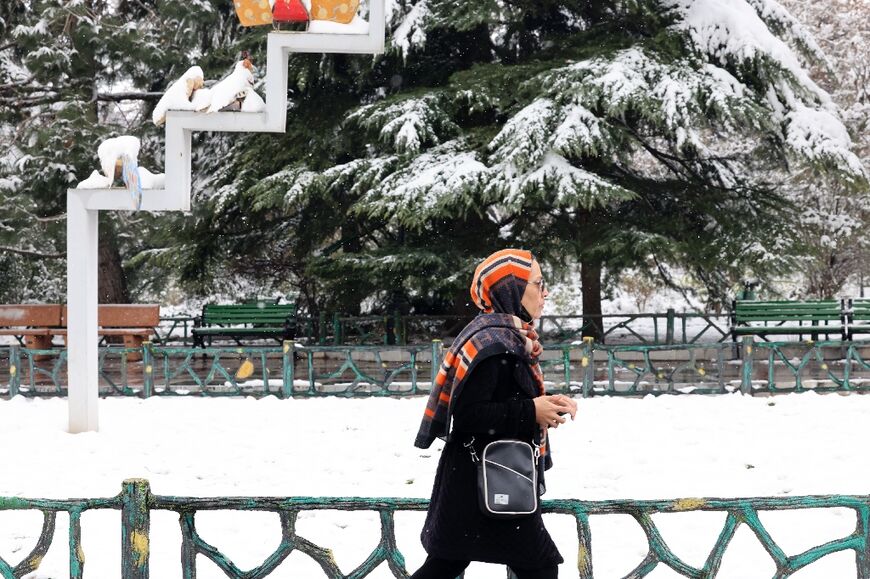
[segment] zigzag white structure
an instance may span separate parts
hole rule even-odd
[[[351,34],[292,32],[273,32],[268,35],[266,67],[266,111],[261,113],[221,112],[208,114],[183,111],[169,111],[166,118],[165,131],[165,189],[144,191],[141,209],[147,211],[189,211],[191,196],[191,139],[193,131],[256,132],[284,132],[286,126],[288,63],[289,53],[325,53],[378,54],[384,51],[385,29],[384,0],[372,0],[369,4],[369,25],[367,34]],[[134,209],[130,197],[124,189],[68,189],[67,194],[67,268],[69,428],[70,433],[97,431],[99,427],[98,408],[99,377],[98,372],[98,291],[98,216],[100,211],[128,211]]]

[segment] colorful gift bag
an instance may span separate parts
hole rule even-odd
[[[300,0],[276,0],[273,10],[272,16],[275,22],[308,22],[309,18],[308,12]]]
[[[359,0],[312,0],[311,5],[311,18],[314,20],[327,20],[343,24],[347,24],[351,22],[356,14],[359,6]]]
[[[234,4],[236,12],[242,26],[256,26],[270,24],[273,22],[273,18],[269,0],[234,0]]]

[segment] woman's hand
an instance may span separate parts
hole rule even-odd
[[[573,420],[575,416],[577,407],[575,400],[563,395],[555,395],[553,396],[540,396],[533,399],[535,407],[535,414],[536,422],[543,428],[550,427],[556,428],[567,419],[559,414],[569,414]]]

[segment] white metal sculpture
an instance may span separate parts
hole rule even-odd
[[[144,190],[141,209],[147,211],[189,211],[191,194],[191,136],[193,131],[253,132],[284,132],[286,126],[288,59],[290,53],[327,53],[378,54],[384,51],[385,29],[384,0],[372,0],[369,4],[369,24],[367,34],[353,34],[305,32],[273,32],[268,35],[266,73],[266,109],[264,113],[226,112],[207,114],[184,111],[167,111],[165,134],[165,189]],[[67,194],[67,260],[69,431],[73,433],[98,430],[98,297],[97,286],[98,264],[98,211],[128,211],[134,208],[128,195],[119,194],[118,189],[68,189]]]

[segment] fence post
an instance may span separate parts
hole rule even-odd
[[[16,344],[10,347],[9,356],[9,376],[10,374],[9,390],[10,398],[19,394],[20,378],[20,353],[19,348]]]
[[[582,394],[583,398],[587,398],[591,396],[594,385],[594,338],[588,336],[583,338],[583,348],[582,352],[581,365],[583,369],[583,379]]]
[[[341,323],[338,313],[333,313],[333,341],[335,346],[342,345],[342,332]]]
[[[744,394],[751,394],[752,390],[753,359],[753,338],[750,336],[744,336],[742,341],[741,356],[742,360],[741,373],[741,392]]]
[[[443,350],[443,343],[441,339],[432,339],[431,354],[432,359],[431,364],[431,379],[430,390],[435,387],[436,379],[441,366]]]
[[[284,340],[282,350],[282,398],[287,399],[291,397],[295,380],[295,340]]]
[[[153,376],[154,357],[151,351],[151,341],[145,341],[142,345],[143,355],[142,353],[143,369],[143,395],[146,399],[153,395],[153,389],[154,385]]]
[[[122,579],[149,579],[149,565],[150,547],[149,543],[150,515],[150,483],[144,479],[129,479],[124,481],[121,494],[122,512]]]
[[[668,308],[666,315],[666,330],[665,343],[669,345],[673,344],[674,342],[675,310],[672,308]]]

